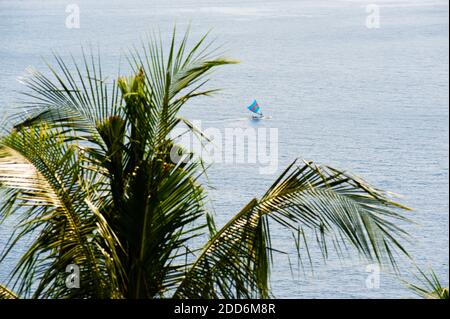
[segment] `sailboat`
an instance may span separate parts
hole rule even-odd
[[[260,107],[257,101],[255,99],[251,105],[247,107],[252,113],[255,113],[252,116],[253,119],[261,119],[265,116],[260,111]]]

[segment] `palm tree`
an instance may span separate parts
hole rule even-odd
[[[400,242],[408,235],[398,224],[407,220],[398,212],[407,208],[391,199],[390,195],[345,172],[308,161],[294,161],[259,199],[254,198],[221,229],[216,229],[213,216],[205,207],[206,193],[199,180],[205,171],[200,158],[174,164],[170,159],[170,152],[178,143],[169,135],[176,126],[185,125],[202,139],[206,137],[187,120],[179,116],[179,110],[191,99],[209,95],[216,90],[205,89],[209,74],[217,67],[235,62],[216,56],[205,36],[188,50],[188,31],[182,39],[176,40],[175,30],[166,54],[159,38],[151,37],[148,45],[131,51],[128,59],[133,75],[108,82],[102,73],[100,58],[86,53],[81,64],[72,61],[71,66],[55,55],[56,67],[51,67],[49,76],[34,70],[23,81],[27,86],[26,111],[12,117],[5,125],[9,125],[0,141],[0,161],[1,221],[14,215],[19,221],[6,246],[2,260],[23,240],[31,240],[31,244],[11,272],[8,287],[0,286],[0,297],[13,298],[205,298],[270,298],[270,272],[276,247],[272,245],[270,228],[276,222],[295,235],[299,256],[309,256],[309,248],[313,243],[326,257],[333,246],[340,257],[348,250],[373,261],[395,267],[397,254],[407,254]],[[80,271],[80,288],[71,288],[65,284],[68,265],[76,265]]]

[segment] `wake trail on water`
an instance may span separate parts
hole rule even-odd
[[[239,118],[233,118],[217,120],[205,120],[202,122],[207,123],[224,123],[242,121],[252,121],[256,120],[251,117],[241,117]],[[272,116],[268,116],[260,119],[256,119],[259,121],[270,120],[272,119]]]

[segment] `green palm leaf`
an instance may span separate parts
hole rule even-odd
[[[306,161],[303,166],[291,165],[280,177],[260,200],[254,199],[210,240],[176,292],[174,297],[189,298],[245,298],[257,296],[268,297],[268,280],[270,269],[271,256],[268,252],[271,247],[269,220],[274,221],[295,232],[305,229],[315,233],[314,240],[326,258],[329,252],[327,241],[332,242],[334,248],[349,244],[367,259],[381,263],[388,262],[395,267],[395,252],[407,253],[398,241],[406,236],[406,232],[396,225],[393,221],[407,221],[395,209],[408,209],[393,201],[383,192],[374,188],[358,178],[329,167],[322,167]],[[336,249],[337,253],[341,254],[340,250]]]
[[[449,299],[449,289],[442,286],[441,282],[434,271],[431,268],[428,274],[419,268],[417,267],[419,274],[415,276],[419,283],[415,284],[411,283],[406,283],[407,287],[418,296],[425,299]]]
[[[0,285],[0,299],[18,299],[19,297],[14,293],[10,290],[4,286],[2,285]]]
[[[7,190],[7,196],[3,199],[5,204],[0,211],[0,216],[4,217],[14,213],[21,213],[18,233],[14,233],[6,254],[24,237],[31,236],[38,230],[39,234],[29,249],[23,256],[12,273],[20,294],[31,291],[31,287],[38,282],[34,297],[54,297],[95,295],[99,297],[108,296],[110,291],[121,277],[113,233],[98,212],[98,209],[90,199],[95,189],[89,187],[89,179],[83,174],[81,166],[73,148],[61,143],[58,132],[50,131],[44,127],[37,127],[14,132],[0,140],[0,185]],[[78,265],[83,271],[81,281],[86,283],[78,290],[68,289],[64,284],[60,284],[57,289],[51,288],[54,281],[63,282],[66,276],[65,269],[70,264]],[[104,262],[112,259],[114,268]]]

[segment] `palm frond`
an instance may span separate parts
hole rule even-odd
[[[22,93],[26,97],[23,101],[23,110],[10,117],[8,124],[5,128],[10,128],[14,130],[44,124],[51,128],[58,128],[63,138],[68,141],[82,141],[87,150],[104,155],[105,145],[100,130],[103,123],[108,121],[112,117],[117,117],[121,115],[121,101],[119,89],[115,80],[109,81],[103,73],[100,57],[92,53],[86,54],[83,49],[83,63],[79,64],[72,57],[72,64],[65,61],[59,56],[55,54],[56,67],[48,66],[50,76],[38,71],[33,68],[29,68],[26,76],[22,77],[21,81],[28,89]]]
[[[319,166],[311,162],[306,162],[301,166],[297,166],[294,162],[279,178],[259,201],[254,199],[210,240],[176,292],[174,297],[185,298],[246,298],[254,296],[256,289],[258,296],[268,297],[268,281],[272,259],[270,252],[275,248],[271,246],[269,220],[275,221],[293,232],[301,231],[307,243],[306,229],[312,231],[314,239],[325,258],[328,256],[330,241],[337,247],[349,245],[357,250],[359,254],[369,260],[381,263],[387,262],[395,267],[396,253],[408,254],[398,240],[407,237],[407,233],[393,221],[408,221],[396,211],[408,208],[391,200],[387,194],[371,186],[359,178],[333,168]],[[341,250],[336,249],[337,254],[341,255]]]
[[[0,285],[0,299],[19,299],[18,295],[17,295],[6,287],[2,285]]]
[[[195,181],[195,164],[190,164],[183,167],[166,162],[154,163],[150,166],[143,166],[137,173],[138,178],[132,181],[130,186],[133,190],[127,203],[126,215],[122,217],[119,227],[123,230],[121,240],[127,248],[128,262],[127,269],[128,277],[127,298],[151,298],[157,296],[163,296],[176,287],[183,277],[186,266],[185,259],[187,254],[185,249],[192,239],[202,235],[206,225],[201,222],[195,222],[204,215],[203,202],[204,195],[203,190]]]
[[[407,287],[418,296],[425,299],[449,299],[449,289],[442,286],[441,282],[434,271],[431,268],[428,274],[423,271],[417,267],[419,274],[415,276],[419,282],[418,284],[406,283]]]
[[[164,53],[162,39],[154,34],[150,39],[148,45],[144,44],[140,50],[136,49],[130,54],[130,64],[136,74],[141,73],[145,76],[145,83],[144,90],[147,103],[146,112],[152,114],[144,118],[158,119],[152,121],[147,125],[151,132],[150,136],[158,141],[163,141],[169,133],[179,122],[177,115],[183,105],[193,98],[201,96],[208,96],[218,90],[212,89],[202,89],[208,82],[208,77],[215,68],[222,65],[238,63],[216,55],[216,50],[211,49],[212,43],[207,42],[207,35],[203,36],[190,50],[187,45],[189,35],[189,28],[179,43],[176,37],[176,29],[175,27],[166,57]],[[154,142],[149,144],[157,146],[158,142]]]
[[[112,115],[118,115],[120,104],[117,85],[114,80],[109,83],[103,72],[100,57],[95,55],[91,52],[88,56],[83,50],[83,64],[79,65],[73,58],[71,66],[55,53],[56,68],[47,64],[51,75],[49,76],[29,67],[27,75],[20,79],[29,90],[22,93],[26,98],[24,102],[24,112],[19,112],[15,117],[23,120],[15,126],[18,128],[44,122],[50,125],[55,123],[78,129],[92,132],[98,122],[102,121]]]
[[[203,250],[201,254],[189,270],[175,293],[174,298],[201,298],[208,299],[223,298],[227,299],[236,298],[243,298],[268,297],[269,258],[267,249],[269,245],[267,217],[261,216],[256,209],[257,201],[253,200],[225,226],[213,236]]]
[[[74,149],[61,142],[59,132],[55,132],[44,127],[34,127],[19,130],[3,138],[0,143],[0,187],[7,190],[8,196],[4,198],[5,204],[0,212],[2,217],[15,213],[20,215],[18,229],[12,236],[8,244],[4,257],[13,249],[19,240],[38,231],[38,235],[12,272],[12,277],[16,278],[13,288],[17,285],[19,294],[30,293],[33,285],[38,284],[34,292],[35,297],[50,297],[85,296],[110,297],[122,276],[116,250],[118,243],[114,240],[115,236],[101,217],[95,210],[95,206],[90,199],[89,181],[83,173]],[[81,271],[81,280],[84,285],[79,289],[69,289],[64,285],[65,269],[70,263],[79,266]],[[115,267],[104,268],[112,259]]]

